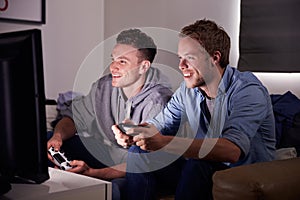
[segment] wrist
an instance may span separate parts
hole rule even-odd
[[[57,141],[62,141],[60,142],[64,141],[62,139],[62,134],[61,136],[60,132],[54,132],[52,138],[53,139],[55,139]]]

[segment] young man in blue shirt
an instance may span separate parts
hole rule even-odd
[[[230,39],[226,32],[214,22],[204,19],[187,26],[181,30],[178,47],[179,67],[184,77],[184,81],[172,97],[165,108],[155,117],[147,122],[147,127],[139,127],[128,130],[126,135],[120,132],[116,126],[112,127],[119,144],[125,146],[132,145],[129,150],[127,165],[127,194],[129,199],[155,199],[162,191],[175,192],[175,199],[212,199],[212,176],[215,171],[239,165],[272,160],[275,149],[275,130],[274,119],[271,101],[267,90],[257,78],[251,72],[241,72],[229,66]],[[131,139],[128,134],[138,134]]]

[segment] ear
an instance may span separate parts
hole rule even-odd
[[[219,51],[215,51],[213,57],[213,61],[219,63],[221,58],[221,52]]]
[[[213,59],[213,63],[216,65],[220,63],[221,55],[220,51],[215,51],[212,57]]]
[[[150,61],[146,60],[143,60],[140,65],[140,71],[139,69],[140,74],[143,74],[147,72],[151,65]]]

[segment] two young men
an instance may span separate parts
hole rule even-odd
[[[179,67],[184,77],[184,81],[163,110],[163,106],[169,99],[171,92],[165,85],[159,83],[159,79],[155,79],[157,71],[149,67],[155,56],[146,57],[141,48],[120,39],[113,51],[112,55],[113,61],[110,67],[111,74],[102,78],[94,84],[88,96],[73,101],[71,113],[63,113],[66,117],[62,119],[56,127],[53,136],[48,143],[48,147],[53,146],[57,149],[71,141],[76,133],[89,136],[97,139],[85,144],[100,163],[92,167],[84,157],[72,162],[73,167],[72,171],[104,179],[111,179],[125,176],[124,165],[116,170],[112,166],[124,163],[128,150],[121,148],[130,146],[127,163],[126,184],[127,199],[156,199],[162,192],[175,193],[176,199],[211,199],[212,176],[215,171],[250,163],[272,160],[275,149],[275,136],[274,121],[271,102],[267,90],[251,72],[240,72],[236,69],[228,66],[229,62],[230,38],[224,30],[212,21],[208,20],[200,20],[181,29],[178,51],[180,61]],[[129,117],[136,124],[147,121],[147,127],[140,127],[131,129],[125,134],[120,131],[115,124]],[[124,31],[123,38],[131,38],[132,32]],[[155,96],[151,91],[153,84],[155,88]],[[132,138],[129,133],[139,134]],[[83,144],[88,138],[82,137]],[[162,112],[155,116],[161,108]]]
[[[132,145],[129,150],[126,175],[127,183],[127,198],[131,200],[136,199],[155,199],[165,191],[175,194],[175,199],[212,199],[212,177],[215,171],[246,164],[272,160],[275,149],[275,130],[274,119],[271,101],[267,90],[257,78],[250,72],[241,72],[229,66],[230,39],[226,32],[214,22],[204,19],[187,26],[181,30],[178,47],[179,67],[184,77],[184,81],[163,110],[155,117],[143,124],[148,126],[129,129],[127,134],[138,134],[132,140],[115,126],[112,127],[119,145],[127,146]]]

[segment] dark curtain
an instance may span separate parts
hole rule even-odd
[[[239,45],[240,53],[240,57],[238,63],[238,67],[241,71],[268,72],[300,72],[300,4],[300,0],[241,0],[241,16]]]

